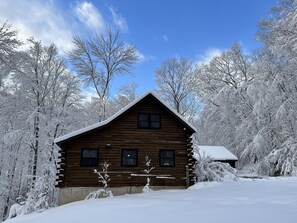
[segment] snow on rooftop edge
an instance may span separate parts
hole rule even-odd
[[[147,92],[123,108],[113,115],[107,119],[101,122],[76,130],[65,135],[57,138],[54,141],[54,143],[57,143],[73,137],[92,130],[98,128],[107,124],[128,110],[144,98],[150,94],[151,94],[158,100],[173,113],[190,127],[195,131],[196,131],[196,128],[191,124],[189,122],[166,103],[153,92]]]
[[[222,146],[204,146],[198,145],[198,150],[201,156],[202,155],[209,156],[211,159],[216,160],[238,160],[238,158],[226,148]]]

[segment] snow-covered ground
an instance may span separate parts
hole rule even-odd
[[[147,223],[158,222],[156,223],[174,222],[178,223],[195,222],[206,223],[215,222],[226,223],[233,222],[248,223],[246,222],[259,223],[278,223],[282,222],[289,223],[297,223],[297,178],[271,178],[258,180],[242,179],[236,182],[208,183],[200,183],[186,190],[176,190],[158,191],[147,194],[138,194],[121,196],[110,198],[76,202],[48,210],[42,213],[20,216],[14,219],[7,220],[6,223],[75,223],[92,222],[129,223],[138,222]]]

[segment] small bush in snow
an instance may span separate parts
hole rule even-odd
[[[10,219],[16,217],[16,216],[21,214],[22,212],[22,206],[20,204],[16,203],[12,205],[9,210],[9,214],[7,218],[8,219]]]
[[[195,173],[197,177],[197,181],[199,182],[210,181],[214,181],[237,180],[238,178],[236,174],[236,170],[233,168],[227,163],[225,163],[213,161],[208,157],[201,155],[198,152],[196,159],[197,159],[197,163],[195,167]]]
[[[100,198],[113,197],[113,193],[109,190],[99,189],[97,190],[92,192],[88,195],[87,196],[85,199],[87,200],[90,199],[96,199]]]
[[[105,161],[102,165],[102,173],[98,172],[97,169],[94,169],[94,173],[98,175],[98,181],[103,184],[103,189],[101,188],[96,191],[91,192],[85,199],[94,199],[106,197],[113,197],[113,193],[108,189],[108,183],[110,180],[108,173],[108,167],[111,165],[106,162]]]
[[[24,214],[28,214],[34,212],[41,212],[47,209],[53,205],[50,198],[50,194],[52,194],[54,189],[55,189],[53,184],[52,186],[52,183],[50,173],[41,177],[39,177],[35,180],[34,184],[29,192],[26,200],[24,205],[22,207],[22,213]]]
[[[150,180],[149,176],[150,172],[156,167],[151,167],[150,162],[151,164],[151,158],[150,160],[148,156],[145,157],[145,161],[146,169],[144,171],[145,174],[147,174],[147,180],[146,184],[143,189],[143,191],[142,189],[143,193],[148,193],[152,191],[151,187],[150,186]]]

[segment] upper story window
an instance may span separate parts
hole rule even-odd
[[[98,165],[98,149],[82,149],[81,152],[81,158],[80,163],[81,167],[97,167]]]
[[[160,158],[160,166],[165,167],[174,167],[175,165],[175,151],[173,150],[160,150],[160,154],[159,152]]]
[[[132,167],[136,167],[138,164],[138,153],[137,149],[122,149],[121,165],[123,166]]]
[[[159,114],[141,113],[139,114],[138,115],[138,128],[156,129],[160,129],[161,127],[161,115]]]

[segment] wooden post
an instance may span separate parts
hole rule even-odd
[[[186,165],[186,187],[188,188],[190,185],[190,180],[189,171],[189,167],[190,166]]]

